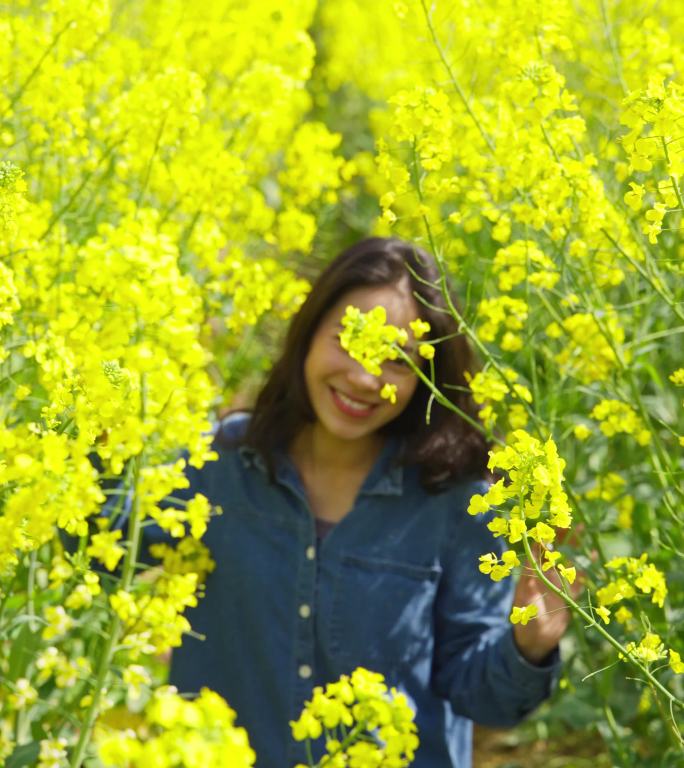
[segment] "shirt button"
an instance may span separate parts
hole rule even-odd
[[[301,665],[298,671],[299,675],[302,679],[306,679],[310,678],[312,674],[312,668],[308,665]]]
[[[308,618],[311,614],[311,609],[309,605],[307,604],[303,604],[299,606],[299,613],[300,617],[304,619]]]
[[[314,546],[308,546],[306,550],[306,556],[308,560],[314,560],[316,555],[316,551]]]

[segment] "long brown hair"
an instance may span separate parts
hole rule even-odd
[[[422,317],[431,327],[431,338],[450,337],[435,346],[435,382],[460,410],[476,419],[477,409],[469,393],[464,373],[474,368],[473,355],[465,337],[458,333],[456,322],[448,311],[439,283],[439,272],[433,257],[418,247],[395,238],[374,237],[362,240],[339,254],[322,272],[289,328],[282,353],[272,369],[258,397],[242,443],[256,450],[263,457],[273,477],[274,450],[286,448],[304,425],[316,421],[304,381],[304,364],[312,338],[325,313],[347,292],[358,287],[390,285],[408,277]],[[425,418],[431,396],[428,388],[419,384],[409,404],[401,414],[382,428],[382,432],[403,438],[402,465],[418,465],[422,486],[430,492],[437,492],[459,476],[486,475],[487,443],[481,432],[447,408],[433,403],[429,426]]]

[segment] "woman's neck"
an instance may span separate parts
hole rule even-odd
[[[292,441],[289,452],[292,459],[300,471],[319,471],[323,470],[327,473],[337,472],[341,474],[354,473],[367,473],[372,467],[380,453],[385,441],[383,437],[375,433],[358,440],[340,440],[323,429],[317,422],[303,428]]]

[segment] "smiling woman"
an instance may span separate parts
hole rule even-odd
[[[487,445],[481,433],[447,408],[433,406],[429,426],[425,417],[430,397],[429,389],[416,386],[414,374],[399,360],[386,362],[379,378],[369,375],[339,347],[340,320],[349,304],[365,311],[379,305],[384,307],[392,324],[405,329],[418,317],[429,324],[433,338],[445,339],[434,350],[435,381],[453,386],[449,393],[454,404],[463,412],[475,417],[476,407],[470,395],[465,374],[474,368],[473,356],[465,337],[459,334],[453,317],[449,314],[439,284],[440,275],[432,257],[418,247],[394,238],[367,238],[341,253],[320,275],[302,308],[291,323],[283,350],[257,400],[244,441],[262,455],[272,473],[273,469],[273,446],[291,446],[301,432],[322,434],[319,427],[328,425],[328,419],[336,419],[343,435],[347,428],[352,436],[367,431],[368,442],[357,443],[351,453],[365,452],[367,457],[373,457],[372,444],[379,445],[388,434],[404,438],[404,461],[417,467],[424,487],[434,492],[457,476],[482,474],[487,461]],[[379,395],[383,384],[396,385],[397,402],[393,404]],[[338,444],[334,452],[350,448],[342,442]],[[319,378],[326,374],[325,385]]]
[[[379,307],[393,326],[426,332],[428,323],[435,350],[432,362],[438,383],[458,385],[448,390],[462,412],[476,415],[464,379],[473,362],[467,344],[446,309],[434,260],[422,250],[396,239],[370,238],[341,253],[322,273],[289,329],[283,351],[250,413],[231,413],[217,428],[214,446],[220,458],[198,470],[187,468],[189,487],[175,496],[203,494],[224,513],[210,521],[204,541],[216,558],[216,570],[207,577],[205,597],[189,616],[196,633],[207,640],[188,637],[173,656],[169,681],[187,693],[208,685],[232,702],[256,752],[258,768],[278,768],[307,762],[303,745],[292,742],[287,729],[313,691],[360,667],[374,670],[405,695],[414,709],[421,742],[414,763],[417,768],[469,767],[472,721],[505,726],[519,721],[548,695],[558,672],[557,642],[565,626],[561,621],[538,643],[508,623],[512,592],[510,580],[494,582],[472,566],[484,550],[501,555],[501,539],[494,539],[486,526],[487,516],[472,517],[466,513],[470,497],[487,489],[486,444],[479,431],[445,407],[433,407],[429,425],[424,417],[430,394],[410,367],[397,360],[386,360],[375,377],[341,347],[341,320],[350,304],[367,313]],[[392,387],[396,403],[381,395],[386,386]],[[313,754],[320,756],[326,745],[314,743]]]

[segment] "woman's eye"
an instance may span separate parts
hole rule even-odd
[[[388,362],[392,365],[402,370],[410,370],[410,364],[405,358],[401,357],[397,357],[397,358]]]

